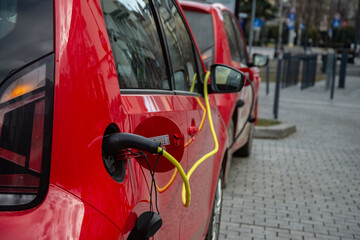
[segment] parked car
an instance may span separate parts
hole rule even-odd
[[[211,239],[218,236],[222,194],[222,162],[226,159],[228,148],[226,127],[216,105],[215,94],[239,91],[244,83],[244,75],[239,71],[223,65],[213,65],[209,81],[205,80],[206,71],[198,49],[177,2],[170,0],[91,0],[87,1],[79,0],[2,0],[0,7],[0,231],[1,239],[146,239],[153,235],[153,239]],[[183,180],[177,173],[179,166],[175,167],[164,156],[166,151],[178,160],[183,169],[187,172],[204,154],[212,154],[192,172],[190,182],[192,195],[190,205],[186,208],[181,200]],[[109,150],[109,140],[123,137],[122,144],[115,142],[111,147],[115,152]],[[147,151],[145,146],[154,142],[158,154]],[[217,137],[211,138],[213,131]],[[208,98],[206,89],[209,84]]]
[[[262,55],[257,54],[250,60],[245,40],[240,26],[236,18],[228,8],[219,3],[202,3],[187,1],[181,1],[180,4],[182,6],[188,22],[192,30],[206,66],[208,68],[214,63],[223,63],[233,67],[245,73],[247,77],[251,82],[254,87],[254,95],[249,82],[240,93],[223,94],[215,96],[221,114],[232,138],[230,145],[232,144],[232,151],[236,156],[248,157],[251,152],[254,123],[257,117],[258,91],[260,80],[259,70],[257,67],[266,65],[268,61],[267,57]],[[242,133],[240,133],[245,123],[246,125]],[[252,112],[249,120],[249,114],[252,107]],[[230,164],[227,164],[228,169]]]

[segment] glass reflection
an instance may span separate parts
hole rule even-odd
[[[102,9],[112,49],[120,84],[120,88],[136,88],[167,89],[171,89],[166,76],[166,68],[158,34],[153,15],[148,1],[144,0],[130,1],[114,1],[106,0],[102,2]]]
[[[243,87],[243,81],[244,77],[243,74],[230,68],[223,66],[216,66],[215,71],[215,78],[216,84],[218,89],[224,91],[237,91],[242,85]]]
[[[53,51],[53,1],[41,0],[29,0],[25,1],[7,0],[0,0],[0,47],[1,51],[0,58],[0,83],[12,72],[18,69],[40,57]]]
[[[180,15],[178,10],[172,1],[164,0],[158,0],[154,2],[156,3],[156,7],[159,12],[160,21],[162,22],[168,47],[170,54],[173,75],[172,76],[172,80],[174,84],[175,89],[178,90],[189,91],[191,87],[193,80],[197,81],[197,78],[194,78],[196,71],[196,66],[195,62],[194,51],[191,40],[188,33],[184,23]],[[196,91],[196,83],[195,85],[195,93]]]

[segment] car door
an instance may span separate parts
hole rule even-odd
[[[234,17],[228,12],[224,11],[223,13],[222,11],[223,21],[229,45],[231,56],[231,66],[235,67],[244,73],[249,80],[250,77],[251,69],[246,65],[248,61],[248,57],[243,39],[236,24]],[[250,109],[251,104],[245,104],[244,106],[238,109],[237,119],[235,132],[235,136],[237,136],[243,125],[246,123]],[[252,92],[248,83],[243,89],[241,99],[247,103],[251,103],[252,99]],[[241,136],[238,141],[234,144],[235,149],[245,144],[250,130],[249,125],[247,127],[243,132]]]
[[[255,101],[257,101],[257,97],[260,80],[260,73],[258,67],[254,66],[250,67],[248,66],[249,58],[249,53],[248,53],[246,44],[245,39],[241,30],[240,31],[240,26],[235,17],[231,13],[227,13],[230,17],[234,30],[239,47],[241,59],[241,63],[245,65],[243,67],[241,70],[245,73],[249,75],[247,76],[252,83],[254,87],[255,97]],[[253,111],[253,115],[256,119],[257,117],[257,108],[255,105]],[[250,91],[250,95],[246,97],[250,100],[247,101],[252,101],[252,91]],[[249,88],[249,86],[246,87]]]
[[[174,2],[170,0],[155,0],[163,30],[170,55],[173,85],[175,94],[177,95],[186,113],[188,130],[185,136],[185,149],[187,149],[188,159],[186,168],[187,173],[197,160],[214,149],[214,142],[212,138],[205,108],[205,102],[202,91],[202,84],[204,77],[202,65],[198,52],[186,23],[180,10]],[[190,206],[182,211],[180,234],[180,239],[201,239],[208,226],[207,223],[212,205],[214,189],[213,181],[219,172],[221,159],[215,156],[209,158],[195,170],[190,179],[190,183],[192,194],[192,198]],[[210,100],[212,108],[213,118],[217,120],[219,116],[215,104],[213,96],[211,96]],[[215,120],[215,129],[218,130],[221,122]]]
[[[161,141],[164,148],[178,160],[185,170],[187,165],[188,151],[184,146],[187,136],[189,120],[187,113],[190,102],[186,97],[176,94],[173,88],[178,88],[188,92],[193,76],[199,76],[197,69],[192,63],[186,68],[171,68],[177,64],[173,61],[173,56],[179,52],[168,51],[162,33],[164,29],[160,25],[158,19],[160,12],[156,12],[153,3],[147,0],[125,1],[118,1],[102,0],[103,13],[111,45],[119,82],[123,105],[127,114],[131,130],[134,133]],[[176,170],[164,157],[157,165],[155,173],[157,197],[152,194],[152,211],[159,211],[164,226],[155,234],[155,239],[175,239],[180,235],[179,231],[183,208],[181,200],[181,193],[182,181]],[[130,179],[135,183],[130,191],[141,191],[146,193],[137,195],[136,204],[131,210],[133,216],[138,216],[143,212],[149,209],[149,191],[151,183],[151,176],[145,158],[137,158],[137,161],[130,160],[129,173],[143,173],[142,178],[137,174],[133,175],[135,179]],[[156,156],[147,154],[152,169],[155,165]],[[177,50],[182,51],[189,51],[191,55],[194,49],[185,49],[179,46]],[[129,156],[127,152],[122,158],[132,160],[134,156]],[[129,232],[124,232],[124,237],[128,236]]]

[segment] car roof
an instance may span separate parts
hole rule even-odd
[[[227,7],[224,5],[220,3],[214,3],[203,1],[196,1],[198,2],[192,1],[181,1],[183,0],[179,1],[179,2],[181,6],[184,10],[188,10],[200,12],[211,13],[212,10],[217,10],[221,12],[222,11],[227,11],[231,12],[231,10]]]

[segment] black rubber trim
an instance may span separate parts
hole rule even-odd
[[[163,27],[161,23],[160,16],[156,7],[156,3],[153,3],[153,0],[149,0],[149,5],[153,14],[154,20],[157,30],[163,53],[163,56],[165,61],[167,76],[169,80],[169,83],[171,87],[171,90],[174,90],[174,83],[171,79],[173,72],[172,64],[171,60],[170,51],[167,45],[166,37],[164,31]]]
[[[192,92],[180,90],[174,90],[175,95],[179,95],[190,96],[199,97],[203,98],[203,94],[202,96],[201,94],[196,92]]]
[[[160,95],[175,95],[175,93],[171,90],[152,89],[120,89],[120,93],[123,94],[134,94],[151,95],[155,95],[153,94]]]
[[[142,136],[134,134],[128,133],[114,133],[103,137],[103,145],[102,147],[104,152],[109,155],[113,155],[118,153],[122,150],[128,148],[132,148],[140,150],[143,150],[154,154],[158,153],[158,147],[159,147],[161,143],[159,142],[154,141]]]

